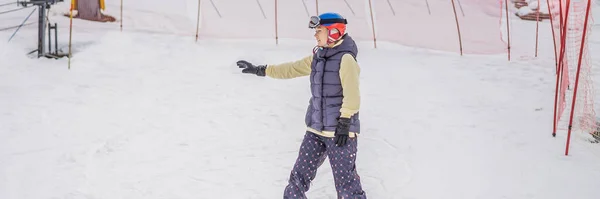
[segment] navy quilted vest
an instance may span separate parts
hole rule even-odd
[[[350,36],[346,35],[340,45],[332,48],[324,48],[317,51],[314,55],[311,67],[310,82],[312,96],[310,100],[305,119],[306,125],[319,131],[335,131],[337,124],[337,120],[341,115],[340,111],[342,103],[343,95],[339,72],[341,59],[343,55],[349,53],[356,59],[358,51],[357,47],[354,41]],[[360,133],[360,122],[358,112],[351,117],[350,132]]]

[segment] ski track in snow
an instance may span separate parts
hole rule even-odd
[[[277,80],[242,74],[235,64],[238,59],[246,59],[256,64],[277,63],[298,59],[310,52],[312,43],[291,43],[277,47],[259,42],[235,43],[203,41],[195,44],[191,37],[110,30],[110,25],[102,25],[103,32],[83,31],[74,38],[75,55],[70,72],[66,70],[66,60],[27,59],[23,55],[32,44],[29,39],[36,31],[23,30],[10,45],[2,46],[1,60],[12,60],[0,68],[0,198],[61,198],[78,199],[161,198],[280,198],[295,160],[304,132],[304,114],[310,93],[307,78]],[[360,43],[359,62],[361,66],[361,117],[363,133],[359,136],[357,169],[369,198],[567,198],[576,195],[580,198],[594,198],[600,171],[600,147],[587,143],[579,135],[574,137],[570,157],[563,157],[565,133],[561,131],[555,139],[550,137],[554,84],[552,51],[541,51],[542,58],[507,61],[505,56],[468,56],[391,48],[370,49],[371,42]],[[320,168],[308,194],[309,198],[335,198],[331,168],[327,160]],[[170,31],[178,35],[179,24],[172,24]],[[598,49],[598,36],[589,42]],[[9,38],[10,32],[0,32],[0,38]],[[59,38],[60,46],[66,46],[64,38]],[[145,20],[131,23],[146,24]],[[599,59],[593,58],[596,66]]]

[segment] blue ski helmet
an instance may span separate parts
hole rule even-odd
[[[332,12],[328,12],[320,15],[311,17],[309,25],[310,28],[315,28],[319,26],[322,26],[328,29],[329,33],[328,32],[329,38],[329,42],[334,42],[340,39],[344,35],[346,34],[346,28],[347,20],[341,15],[337,13]]]

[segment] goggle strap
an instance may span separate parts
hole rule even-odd
[[[347,24],[347,20],[345,19],[321,19],[319,23],[322,24],[338,23],[340,23]]]

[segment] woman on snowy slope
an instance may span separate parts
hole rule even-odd
[[[360,132],[360,123],[358,113],[360,105],[359,80],[360,69],[355,59],[358,51],[357,47],[353,39],[345,33],[347,21],[341,15],[334,13],[326,13],[316,17],[312,17],[308,27],[315,29],[315,37],[318,43],[313,54],[297,61],[274,65],[262,65],[256,66],[243,60],[237,62],[243,73],[255,74],[259,76],[267,76],[279,79],[288,79],[310,75],[311,97],[305,119],[307,129],[297,158],[284,193],[284,198],[306,198],[305,194],[309,189],[311,181],[315,178],[317,170],[328,156],[333,172],[338,198],[366,198],[366,194],[361,187],[360,178],[356,170],[355,164],[357,148],[357,136]]]

